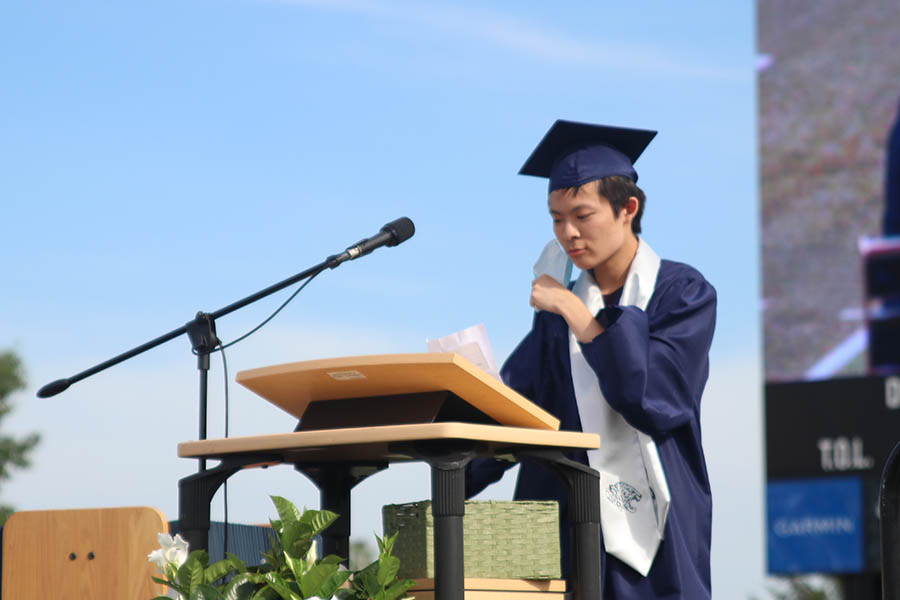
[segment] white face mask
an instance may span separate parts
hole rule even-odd
[[[547,243],[533,267],[534,278],[537,278],[545,274],[556,280],[564,286],[568,287],[571,277],[573,265],[572,261],[563,251],[555,239]]]

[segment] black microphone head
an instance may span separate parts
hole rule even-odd
[[[36,395],[41,398],[47,398],[55,395],[67,389],[70,385],[69,379],[59,379],[48,384],[39,389]]]
[[[391,240],[385,245],[390,246],[395,246],[409,239],[415,232],[415,227],[412,221],[405,216],[388,223],[380,231],[387,233],[391,236]]]

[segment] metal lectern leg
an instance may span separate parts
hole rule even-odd
[[[565,457],[560,450],[530,450],[516,453],[518,457],[534,460],[551,469],[567,486],[569,493],[569,512],[568,517],[573,539],[573,548],[572,565],[574,594],[575,600],[601,600],[601,586],[600,543],[601,539],[599,497],[599,473],[594,469]]]
[[[209,550],[208,536],[210,527],[210,504],[218,488],[234,473],[250,465],[271,462],[271,458],[252,457],[235,460],[225,460],[215,467],[190,475],[179,480],[179,508],[178,531],[188,543],[190,550]]]
[[[432,512],[434,523],[434,534],[435,600],[464,600],[463,518],[465,511],[465,469],[480,447],[480,443],[460,440],[448,441],[415,442],[410,446],[403,446],[407,451],[428,463],[431,467],[432,499]]]
[[[387,467],[386,462],[367,465],[336,463],[313,465],[298,463],[294,468],[308,477],[320,489],[320,508],[336,513],[340,516],[322,534],[323,557],[332,554],[343,558],[342,564],[349,567],[349,539],[351,531],[351,491],[354,486],[369,476]]]
[[[437,502],[432,503],[435,533],[434,538],[435,600],[463,600],[464,596],[463,515],[443,514],[439,511]]]
[[[449,458],[429,458],[432,480],[432,511],[434,522],[435,600],[464,600],[463,518],[465,513],[465,467],[472,457],[467,455],[463,457]]]

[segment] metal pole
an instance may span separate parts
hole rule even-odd
[[[208,389],[208,374],[210,363],[209,353],[204,352],[198,355],[199,383],[199,440],[207,440]],[[206,470],[206,458],[200,458],[197,469],[201,472]]]
[[[464,570],[463,519],[465,511],[465,465],[469,459],[461,461],[443,461],[438,459],[431,462],[432,480],[432,509],[434,524],[435,600],[464,600]]]

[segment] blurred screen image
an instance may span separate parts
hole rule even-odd
[[[900,140],[897,122],[900,105],[900,53],[895,49],[900,36],[900,13],[894,0],[781,2],[776,0],[758,1],[759,134],[761,183],[764,354],[766,381],[804,380],[900,371],[900,199],[896,190]]]

